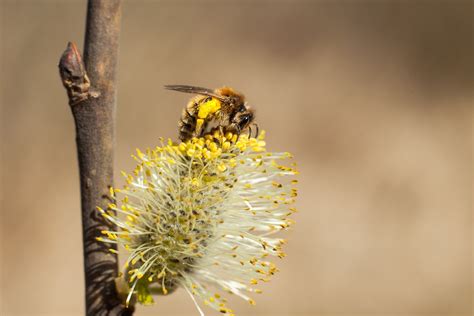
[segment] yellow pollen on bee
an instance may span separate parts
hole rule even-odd
[[[204,119],[197,119],[196,121],[196,125],[195,129],[196,133],[200,134],[199,133],[201,132],[203,124],[204,124]]]
[[[198,116],[200,119],[204,119],[220,110],[221,106],[221,102],[218,99],[212,98],[210,100],[203,103],[199,106]]]

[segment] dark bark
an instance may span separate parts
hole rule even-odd
[[[117,255],[110,253],[107,249],[115,247],[95,240],[101,234],[101,230],[115,230],[115,227],[100,216],[96,207],[106,209],[109,202],[109,189],[113,184],[113,160],[116,96],[116,74],[121,11],[121,0],[89,0],[88,5],[84,54],[84,63],[75,45],[71,42],[61,58],[59,66],[62,80],[69,97],[69,102],[74,118],[76,129],[76,137],[80,175],[85,277],[86,299],[86,314],[90,316],[94,315],[133,315],[133,307],[127,308],[121,302],[115,288],[114,282],[118,272],[118,262]]]

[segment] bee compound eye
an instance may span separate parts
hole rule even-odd
[[[240,122],[239,125],[241,128],[245,127],[249,122],[250,121],[250,117],[247,115],[243,117]]]

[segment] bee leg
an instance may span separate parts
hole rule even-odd
[[[237,138],[237,142],[239,140],[241,132],[240,128],[237,124],[236,126],[236,130]]]
[[[221,125],[219,125],[219,131],[221,135],[221,136],[225,136],[224,131],[224,127]]]
[[[249,138],[252,138],[252,130],[251,125],[248,126],[249,134]]]
[[[188,119],[189,117],[194,123],[196,119],[195,118],[193,115],[192,116],[186,107],[185,111],[187,115]]]
[[[255,137],[256,139],[259,135],[259,127],[257,123],[253,123],[252,126],[253,124],[256,128],[256,133]]]

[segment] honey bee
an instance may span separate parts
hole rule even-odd
[[[215,90],[199,87],[183,85],[166,85],[165,88],[171,90],[187,93],[195,94],[198,96],[192,97],[183,111],[179,124],[179,137],[181,141],[185,141],[195,137],[200,137],[207,133],[217,130],[224,134],[228,132],[239,135],[246,130],[252,135],[251,125],[256,126],[256,135],[258,135],[258,126],[254,121],[255,116],[254,111],[246,104],[244,95],[235,91],[229,87],[223,87]]]

